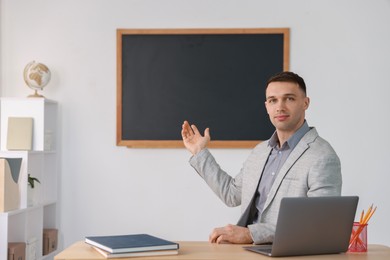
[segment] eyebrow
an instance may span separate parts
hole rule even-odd
[[[296,94],[292,93],[286,93],[288,94],[283,94],[282,98],[283,97],[293,97],[291,96],[295,97],[298,96]],[[266,100],[274,98],[276,98],[276,96],[270,96],[266,98]]]

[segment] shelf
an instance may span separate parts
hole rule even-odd
[[[32,150],[37,151],[45,151],[56,150],[56,146],[57,114],[57,102],[42,98],[1,98],[1,104],[0,135],[0,147],[3,151],[7,150],[7,139],[8,121],[9,117],[28,117],[33,118],[33,146]]]
[[[34,210],[50,206],[55,205],[56,205],[57,201],[53,200],[44,203],[31,206],[28,206],[28,207],[15,210],[4,212],[0,212],[0,216],[5,215],[3,216],[8,216],[8,217],[20,214],[23,214],[30,211],[34,211]]]
[[[42,98],[0,98],[0,105],[0,158],[22,158],[18,181],[20,197],[19,208],[15,210],[4,212],[0,212],[0,259],[7,259],[7,248],[9,242],[25,242],[26,244],[33,239],[37,240],[35,245],[37,255],[36,260],[46,260],[53,259],[58,250],[47,255],[43,255],[43,229],[48,228],[59,228],[58,205],[58,149],[56,140],[57,136],[57,102],[55,101]],[[33,117],[33,146],[31,151],[10,151],[6,149],[8,117]],[[40,183],[38,182],[33,190],[34,196],[33,205],[29,198],[31,188],[28,187],[28,174],[39,179]]]

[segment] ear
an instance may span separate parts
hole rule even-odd
[[[265,102],[264,102],[267,113],[268,114],[269,114],[268,109],[267,103],[268,104],[266,100]]]
[[[309,97],[305,97],[304,105],[305,109],[306,110],[307,110],[310,104],[310,98]]]

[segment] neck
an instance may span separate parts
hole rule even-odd
[[[280,149],[283,145],[294,133],[287,133],[282,131],[278,131],[277,129],[277,133],[279,146]]]
[[[276,130],[279,142],[279,147],[282,147],[287,140],[297,132],[304,123],[304,119],[295,129],[287,131],[287,130],[278,129]]]

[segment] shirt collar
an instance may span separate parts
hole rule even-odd
[[[298,143],[301,139],[310,129],[310,128],[308,125],[306,120],[304,120],[304,122],[302,126],[288,139],[284,145],[287,148],[293,149]],[[277,148],[278,140],[277,132],[275,131],[269,140],[268,145],[270,147],[275,148],[273,149]],[[282,146],[281,150],[283,148]]]

